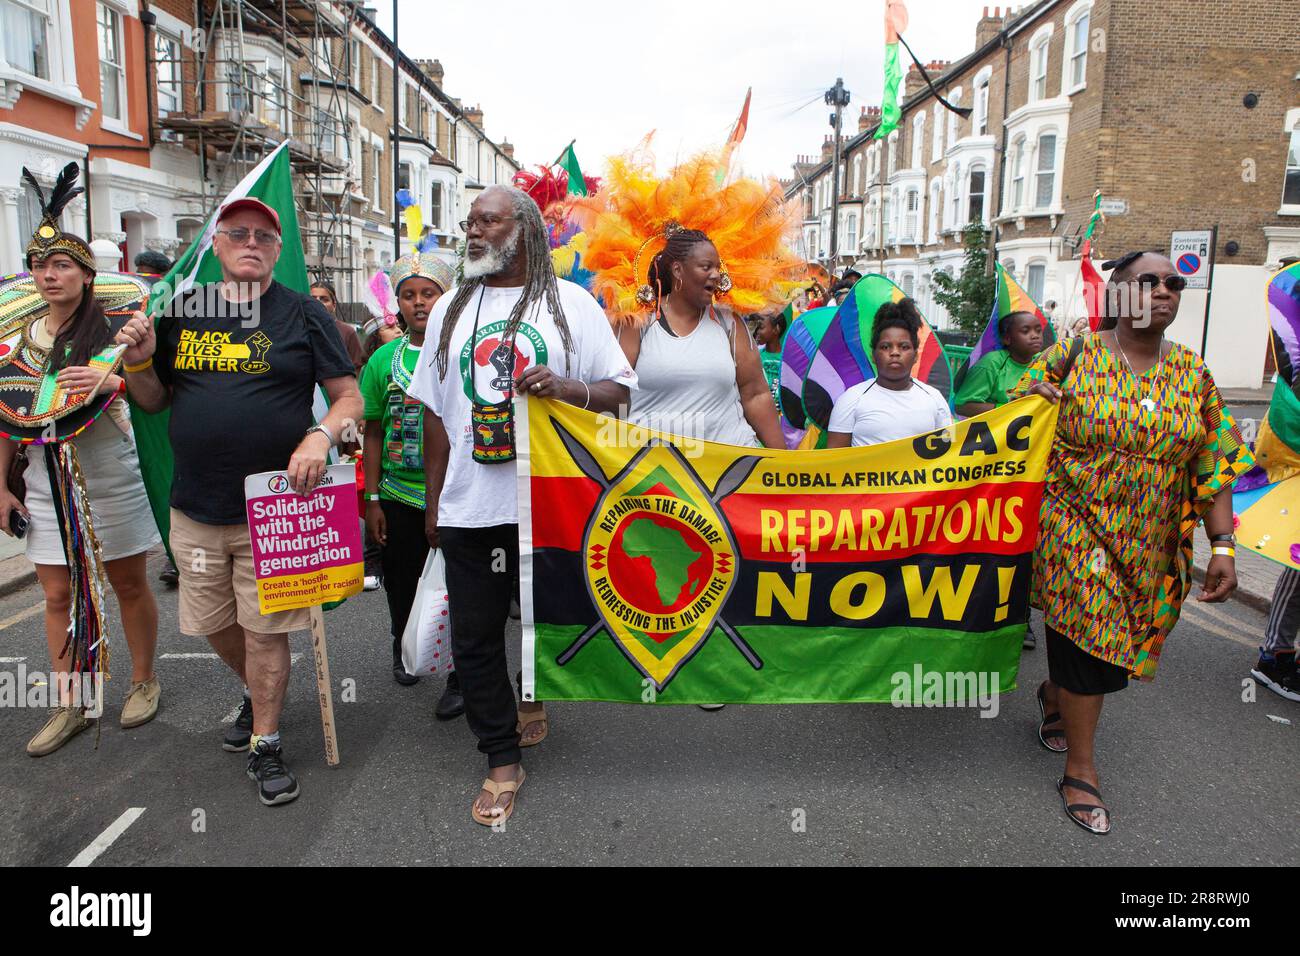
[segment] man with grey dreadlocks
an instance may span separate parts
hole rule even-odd
[[[508,670],[503,632],[519,564],[513,398],[519,394],[556,399],[593,411],[614,412],[625,406],[636,379],[598,303],[578,285],[555,278],[542,215],[533,200],[517,189],[493,185],[472,203],[468,219],[460,224],[466,235],[463,283],[433,305],[424,342],[435,343],[435,355],[420,355],[408,393],[428,406],[423,423],[426,485],[426,532],[431,546],[441,548],[445,560],[453,650],[468,722],[488,760],[489,773],[472,807],[473,820],[485,825],[503,822],[514,811],[514,796],[524,779],[520,747],[538,744],[548,732],[546,713],[540,704],[517,705]]]

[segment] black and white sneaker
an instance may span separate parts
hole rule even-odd
[[[258,782],[258,797],[263,804],[269,806],[291,802],[299,796],[299,786],[296,778],[284,763],[281,747],[260,741],[249,756],[247,775]]]
[[[1036,636],[1031,626],[1027,626],[1025,634],[1022,643],[1022,650],[1036,650],[1037,642]]]
[[[1261,658],[1251,673],[1255,679],[1283,698],[1300,703],[1300,670],[1297,666],[1295,653],[1276,654],[1272,659]]]
[[[253,711],[250,697],[244,697],[238,714],[234,722],[225,732],[222,747],[226,752],[242,752],[248,750],[251,738],[253,725]]]

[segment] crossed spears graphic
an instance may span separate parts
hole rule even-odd
[[[709,492],[697,474],[675,445],[654,438],[611,480],[607,478],[593,455],[571,434],[552,418],[551,423],[575,463],[583,474],[594,481],[607,493],[655,446],[664,446],[707,495],[716,512],[721,517],[720,501],[738,489],[761,460],[760,456],[745,456],[732,463],[721,476],[713,491]],[[723,631],[754,670],[762,669],[763,661],[731,625],[720,617],[730,591],[729,587],[714,613],[715,621],[693,650],[683,658],[658,688],[662,690],[681,668],[706,642],[714,626]],[[564,666],[594,637],[602,632],[609,633],[608,624],[602,619],[587,629],[565,650],[556,658],[557,665]],[[719,521],[735,554],[738,550],[726,521]],[[594,510],[586,531],[596,517]],[[620,642],[614,642],[627,655]],[[639,670],[637,662],[629,658]]]

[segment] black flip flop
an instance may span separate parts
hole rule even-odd
[[[1111,825],[1109,812],[1105,807],[1098,804],[1068,804],[1063,790],[1066,786],[1089,793],[1102,800],[1102,796],[1096,788],[1085,782],[1069,776],[1063,776],[1057,783],[1058,792],[1061,796],[1067,817],[1079,826],[1091,833],[1098,835],[1104,835],[1109,834]],[[1099,829],[1082,821],[1075,814],[1076,810],[1089,812],[1100,810],[1105,814],[1106,829]]]
[[[1050,745],[1047,741],[1047,736],[1058,737],[1064,737],[1064,730],[1045,736],[1044,729],[1048,723],[1055,723],[1061,720],[1061,715],[1058,711],[1047,715],[1045,708],[1044,690],[1046,682],[1044,681],[1036,691],[1036,697],[1040,710],[1041,719],[1038,731],[1038,738],[1042,746],[1049,751],[1055,753],[1068,753],[1068,745],[1059,749]]]

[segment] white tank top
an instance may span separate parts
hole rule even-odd
[[[745,419],[736,382],[736,369],[732,341],[718,319],[706,314],[689,335],[678,337],[665,330],[656,317],[642,333],[639,357],[636,364],[637,384],[632,390],[629,421],[638,425],[690,438],[750,447],[758,445],[756,434]],[[722,315],[720,321],[732,321],[729,315]]]

